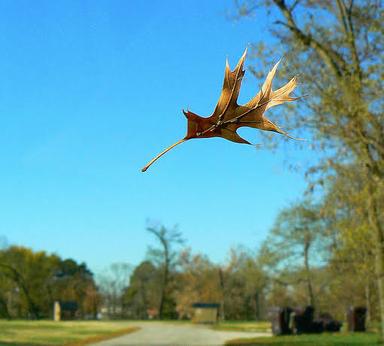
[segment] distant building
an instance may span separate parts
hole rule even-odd
[[[193,311],[193,315],[192,320],[195,323],[216,323],[218,319],[218,315],[220,304],[216,303],[204,303],[199,302],[192,304]]]
[[[75,301],[61,301],[60,303],[61,317],[62,320],[73,320],[78,318],[78,314],[79,308],[78,303]]]

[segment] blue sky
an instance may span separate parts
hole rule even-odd
[[[307,149],[298,149],[294,142],[286,142],[274,152],[217,139],[189,141],[171,151],[145,173],[140,172],[141,167],[160,151],[185,135],[186,121],[180,110],[188,107],[196,113],[207,116],[212,112],[220,93],[226,57],[233,67],[249,42],[263,40],[267,45],[271,38],[266,29],[270,24],[264,16],[236,22],[229,20],[226,14],[232,7],[232,1],[158,1],[76,0],[36,1],[2,0],[0,4],[0,76],[0,173],[0,232],[10,243],[28,246],[85,262],[96,272],[113,262],[126,262],[137,264],[144,256],[147,245],[153,243],[150,235],[145,232],[146,220],[151,219],[169,226],[178,225],[192,250],[206,253],[215,261],[223,260],[231,246],[242,244],[254,248],[263,240],[278,211],[302,196],[305,186],[302,170],[297,173],[289,170],[288,163],[300,166],[314,154]],[[260,82],[247,73],[239,100],[244,102],[259,90]],[[242,134],[255,143],[260,142],[260,134],[255,130],[243,130]],[[274,119],[272,109],[268,114]]]

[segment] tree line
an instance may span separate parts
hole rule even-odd
[[[101,300],[101,296],[95,283],[92,273],[84,263],[80,264],[71,259],[62,259],[56,255],[50,255],[43,251],[36,252],[28,248],[19,246],[12,246],[1,249],[0,254],[0,318],[24,318],[31,319],[52,318],[53,306],[54,301],[69,301],[77,303],[77,318],[96,318]]]
[[[126,273],[127,286],[122,285],[116,300],[114,300],[115,308],[108,310],[118,312],[108,314],[113,318],[146,319],[150,318],[169,319],[189,319],[193,314],[192,304],[197,302],[220,303],[219,315],[222,320],[266,320],[271,307],[280,306],[304,307],[311,304],[318,313],[326,312],[340,320],[344,320],[347,309],[352,306],[364,306],[368,308],[368,322],[379,321],[380,313],[374,268],[375,255],[373,250],[374,240],[368,228],[362,224],[358,211],[350,209],[345,204],[344,191],[340,202],[344,205],[334,209],[335,204],[339,197],[340,190],[353,188],[351,184],[343,185],[339,180],[330,182],[328,193],[316,203],[307,199],[297,202],[282,210],[277,217],[265,240],[260,247],[254,250],[240,246],[230,249],[227,260],[222,263],[214,263],[204,254],[194,253],[190,247],[185,246],[181,233],[176,229],[168,229],[163,226],[146,229],[156,237],[158,246],[149,248],[145,260]],[[103,289],[106,293],[109,287],[115,287],[114,279],[103,281]]]
[[[120,263],[113,263],[109,269],[96,276],[82,263],[18,246],[5,247],[0,252],[0,317],[5,318],[52,318],[53,302],[73,301],[77,304],[76,318],[83,319],[105,318],[114,319],[190,319],[193,314],[193,303],[220,303],[219,314],[221,320],[266,320],[271,306],[314,306],[316,311],[329,313],[342,321],[349,306],[365,305],[368,309],[369,321],[378,320],[380,315],[374,267],[375,255],[373,251],[374,238],[362,221],[358,209],[348,209],[344,200],[344,190],[353,188],[350,183],[343,185],[342,181],[332,179],[328,193],[316,203],[306,200],[293,204],[280,212],[266,238],[259,248],[254,250],[240,246],[230,249],[226,261],[219,263],[212,262],[207,255],[193,252],[177,228],[167,228],[161,225],[146,228],[156,241],[156,246],[149,247],[144,260],[136,266]]]
[[[131,270],[130,276],[126,271],[127,286],[120,286],[119,295],[115,291],[117,276],[116,265],[122,268],[123,264],[114,264],[111,268],[111,275],[103,275],[99,281],[101,291],[115,297],[106,310],[109,317],[116,318],[146,319],[150,318],[161,319],[191,319],[193,312],[192,304],[199,302],[220,304],[219,314],[221,319],[239,320],[260,320],[266,318],[267,304],[265,293],[267,285],[267,279],[253,251],[242,247],[238,247],[230,250],[227,263],[221,264],[213,263],[206,254],[194,253],[191,248],[187,247],[180,231],[175,228],[169,228],[159,225],[147,228],[157,241],[157,246],[149,247],[144,260]]]

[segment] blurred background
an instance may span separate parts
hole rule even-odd
[[[0,318],[51,318],[54,301],[67,301],[67,318],[190,319],[194,302],[218,303],[221,320],[265,320],[271,306],[310,305],[341,320],[349,306],[366,306],[368,321],[384,326],[384,234],[383,199],[384,163],[382,77],[382,5],[380,1],[247,0],[243,1],[35,1],[0,1],[0,73],[0,158],[0,238]],[[299,142],[253,129],[242,129],[238,132],[256,146],[239,145],[219,138],[190,141],[170,151],[145,173],[139,171],[157,153],[186,135],[186,120],[181,111],[185,108],[205,117],[212,113],[222,88],[226,58],[233,69],[246,47],[248,52],[239,103],[246,103],[258,92],[270,68],[282,58],[274,83],[275,90],[297,75],[299,83],[294,96],[305,96],[300,100],[268,110],[267,116],[290,134],[307,140]]]

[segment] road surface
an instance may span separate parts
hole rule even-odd
[[[139,331],[92,345],[97,346],[114,346],[137,345],[145,345],[150,346],[161,345],[180,346],[199,345],[203,346],[223,345],[227,341],[233,339],[246,337],[270,336],[270,333],[246,332],[221,331],[213,330],[209,326],[179,323],[163,322],[132,322],[132,325],[140,327]]]

